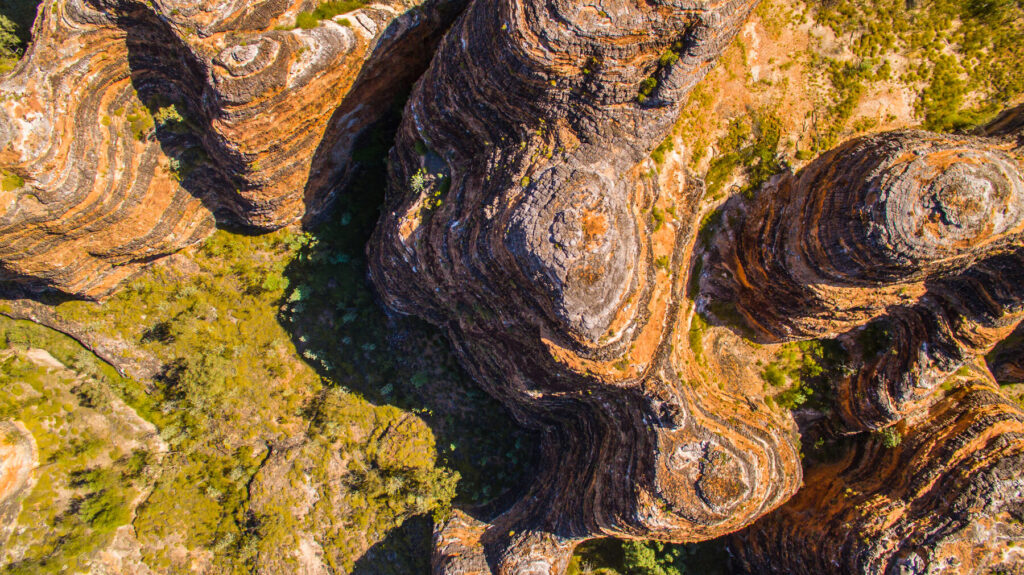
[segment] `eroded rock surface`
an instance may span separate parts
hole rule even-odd
[[[1015,572],[1024,566],[1024,557],[1015,549],[1024,534],[1020,531],[1022,411],[1001,392],[983,358],[1019,324],[1024,310],[1024,229],[1021,140],[1018,107],[975,137],[906,132],[887,133],[850,142],[819,158],[799,173],[783,175],[750,200],[736,198],[723,210],[724,231],[702,254],[704,269],[698,303],[714,310],[716,301],[729,302],[738,329],[766,341],[837,337],[848,356],[842,376],[833,382],[836,399],[833,417],[803,431],[812,438],[824,428],[852,439],[840,449],[839,462],[812,461],[805,466],[805,487],[780,509],[733,538],[744,568],[757,573],[871,572],[886,573],[968,573]],[[992,365],[1007,378],[1015,367],[1002,353],[992,357]]]
[[[694,389],[680,378],[685,358],[676,341],[687,328],[683,275],[658,269],[656,259],[667,258],[673,271],[686,266],[685,249],[694,236],[699,182],[663,190],[644,159],[673,124],[683,99],[738,30],[756,2],[606,2],[601,7],[505,0],[473,3],[444,40],[430,68],[413,93],[392,155],[388,201],[371,247],[371,273],[390,307],[421,315],[447,329],[466,366],[489,391],[508,405],[521,423],[544,432],[544,466],[531,492],[491,525],[457,517],[438,533],[437,572],[454,573],[486,564],[497,573],[561,573],[576,542],[599,534],[681,541],[707,539],[742,527],[787,499],[800,485],[800,470],[789,417],[715,388]],[[677,221],[663,227],[652,224],[650,209],[677,204]]]
[[[435,572],[556,573],[564,569],[570,549],[581,539],[609,535],[679,541],[703,540],[736,530],[785,502],[803,483],[792,417],[727,384],[696,386],[691,376],[731,362],[705,361],[685,343],[693,312],[683,286],[693,261],[695,307],[716,322],[765,343],[839,336],[850,363],[834,386],[838,409],[828,423],[849,435],[899,425],[912,426],[904,450],[831,468],[829,478],[844,485],[870,474],[871,489],[895,499],[899,488],[873,466],[901,457],[928,475],[985,484],[987,469],[1016,469],[1018,408],[993,389],[960,383],[943,405],[941,386],[956,370],[990,350],[1021,318],[1020,246],[1024,220],[1024,182],[1013,116],[978,136],[947,136],[916,132],[887,133],[847,143],[795,174],[783,174],[749,200],[738,196],[725,209],[719,234],[697,240],[701,183],[684,178],[665,183],[645,160],[675,119],[682,99],[741,25],[755,2],[607,2],[599,9],[552,2],[476,1],[448,34],[409,103],[392,157],[388,201],[370,248],[372,276],[391,308],[422,316],[447,329],[466,367],[526,425],[542,430],[544,466],[527,496],[489,524],[458,514],[435,534]],[[963,456],[979,462],[968,471],[949,459],[923,457],[918,446],[945,432],[940,406],[974,421],[977,437],[1001,437],[1005,451],[965,437]],[[957,549],[920,537],[933,556],[995,557],[989,539],[968,531],[1013,506],[994,503],[983,515],[949,531]],[[814,573],[812,550],[874,532],[848,520],[817,545],[793,551],[793,565]],[[916,492],[905,493],[928,507],[898,516],[907,533],[923,533],[949,509]],[[809,525],[850,506],[822,504],[811,494],[800,521]],[[849,565],[886,566],[896,547],[879,543],[873,560]],[[994,493],[978,487],[955,508],[964,510]],[[667,224],[653,211],[671,206],[674,218]],[[777,549],[747,565],[771,565]],[[776,537],[782,527],[767,525],[765,537]]]
[[[848,444],[836,460],[812,464],[807,468],[804,488],[786,505],[734,537],[732,548],[745,572],[789,574],[848,573],[1017,573],[1024,564],[1024,549],[1017,547],[1024,536],[1024,483],[1019,475],[1024,461],[1024,414],[997,391],[994,383],[983,378],[963,383],[927,410],[901,423],[902,439],[898,446],[887,448],[879,438]]]
[[[407,3],[397,0],[372,4],[309,29],[293,28],[297,13],[317,6],[314,1],[214,2],[72,0],[43,3],[34,28],[34,42],[14,72],[0,80],[0,166],[23,182],[17,189],[0,191],[0,281],[56,289],[76,295],[103,296],[142,264],[205,238],[216,222],[274,230],[302,217],[314,218],[326,207],[349,170],[352,146],[357,135],[391,106],[397,92],[406,89],[427,64],[432,45],[460,8],[459,0]]]

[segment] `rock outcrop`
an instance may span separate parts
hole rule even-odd
[[[825,533],[817,521],[854,512],[857,501],[824,504],[810,490],[754,526],[767,542],[743,559],[755,570],[772,565],[791,517],[822,541],[789,551],[792,569],[814,572],[813,549],[837,549],[852,538],[885,535],[869,552],[854,548],[847,564],[872,569],[907,549],[891,542],[902,533],[937,557],[973,557],[963,568],[995,556],[996,547],[976,530],[1012,508],[1012,488],[995,491],[985,486],[1018,468],[1018,407],[1000,397],[988,377],[942,389],[953,373],[992,348],[1020,320],[1024,183],[1013,114],[979,136],[947,136],[915,132],[890,133],[846,143],[795,174],[783,174],[749,199],[737,196],[723,209],[723,229],[697,237],[701,183],[688,178],[665,183],[645,157],[667,133],[687,92],[697,83],[757,2],[606,2],[599,8],[523,0],[476,0],[453,27],[412,96],[391,157],[388,200],[370,247],[371,275],[389,306],[445,327],[468,370],[524,424],[542,431],[544,466],[529,494],[489,524],[458,514],[435,533],[435,572],[559,573],[577,541],[601,535],[693,542],[737,530],[785,502],[802,484],[794,419],[727,381],[707,386],[709,366],[686,342],[693,316],[685,288],[691,270],[696,308],[713,322],[765,343],[839,337],[850,361],[834,385],[838,404],[827,424],[841,436],[901,425],[910,429],[901,451],[875,451],[817,473],[816,484],[846,486],[892,500],[904,496],[922,505],[857,522],[847,518]],[[951,508],[919,481],[908,487],[892,479],[907,464],[948,489],[972,486]],[[972,422],[971,432],[956,438],[966,464],[934,454],[927,447],[952,439],[945,424],[957,418]],[[984,513],[944,532],[949,546],[925,535],[949,511],[975,510],[980,501],[992,502]],[[842,572],[839,562],[821,568]]]
[[[1024,482],[1019,474],[1024,462],[1024,414],[1004,398],[984,374],[959,385],[928,409],[900,423],[900,445],[887,447],[880,437],[845,442],[835,461],[812,462],[805,467],[805,485],[792,501],[733,538],[732,550],[744,572],[788,574],[859,573],[1017,573],[1024,564],[1024,548],[1018,547],[1024,536]]]
[[[743,332],[767,342],[837,336],[848,356],[842,375],[833,383],[836,400],[834,417],[803,430],[805,437],[846,436],[838,462],[812,460],[805,465],[805,487],[780,509],[733,538],[744,569],[758,573],[873,572],[881,573],[986,572],[1024,567],[1024,556],[1015,548],[1024,536],[1021,527],[1022,411],[1001,393],[982,357],[1011,334],[1024,315],[1024,185],[1019,124],[1006,120],[1020,114],[1018,107],[977,136],[942,136],[918,132],[887,133],[850,142],[819,158],[799,173],[782,175],[752,199],[736,198],[723,210],[724,230],[699,254],[704,270],[697,303],[713,310],[716,300],[731,303],[729,316]],[[868,430],[888,440],[862,440]],[[1012,362],[1004,361],[1001,371],[1012,371]]]
[[[195,3],[178,0],[62,0],[42,5],[29,52],[13,73],[0,79],[0,284],[100,298],[146,263],[203,239],[219,223],[269,230],[323,214],[352,169],[353,142],[419,75],[390,156],[388,198],[369,248],[370,273],[385,303],[397,312],[418,315],[446,330],[463,364],[487,391],[542,437],[540,471],[522,499],[488,522],[458,511],[435,531],[435,573],[556,574],[564,571],[576,543],[600,536],[697,542],[733,532],[736,559],[750,572],[779,573],[979,571],[1021,569],[1024,415],[995,383],[1020,379],[1020,321],[1024,315],[1024,106],[968,136],[893,131],[854,140],[725,204],[716,219],[702,209],[703,182],[682,172],[660,173],[649,155],[675,124],[687,97],[743,25],[758,0],[606,0],[596,6],[557,0],[464,0],[388,0],[303,28],[294,26],[298,13],[317,7],[315,0]],[[753,364],[758,346],[834,337],[846,358],[831,381],[832,412],[793,414],[768,402]],[[274,480],[255,483],[267,510],[274,509]],[[815,440],[834,446],[832,457],[800,455]],[[46,318],[33,304],[15,304],[8,314]],[[311,535],[299,559],[319,558]],[[704,351],[705,318],[718,330]],[[117,343],[81,339],[117,352]]]
[[[16,522],[21,503],[21,498],[31,487],[31,473],[38,463],[38,455],[34,439],[24,426],[12,421],[0,421],[0,544],[5,544]]]
[[[799,461],[790,418],[711,385],[698,389],[684,381],[688,310],[683,304],[687,247],[695,236],[700,183],[691,181],[676,189],[662,189],[646,158],[675,121],[682,101],[744,22],[756,2],[605,2],[600,9],[567,2],[475,1],[451,30],[411,98],[392,154],[388,200],[370,249],[372,277],[391,308],[422,316],[446,329],[469,371],[525,425],[542,431],[544,466],[531,492],[489,525],[458,516],[437,534],[437,572],[456,573],[484,564],[499,573],[559,573],[577,541],[600,535],[685,541],[706,539],[738,529],[785,501],[800,485]],[[651,208],[668,209],[675,204],[676,219],[665,226],[652,221]]]
[[[391,107],[396,94],[406,89],[426,66],[433,44],[461,7],[460,0],[441,0],[408,4],[398,0],[372,4],[307,29],[293,27],[298,12],[316,7],[314,1],[218,2],[72,0],[43,3],[33,30],[34,42],[16,69],[0,81],[0,164],[6,176],[0,196],[0,282],[52,288],[71,294],[92,297],[106,294],[147,262],[205,238],[217,222],[269,230],[322,213],[348,172],[353,143],[360,132]]]

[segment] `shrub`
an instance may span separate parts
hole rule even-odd
[[[883,446],[887,449],[892,449],[898,446],[902,443],[902,435],[897,429],[890,427],[877,432],[877,434]]]

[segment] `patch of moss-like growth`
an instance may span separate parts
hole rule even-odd
[[[722,153],[712,160],[705,178],[708,196],[713,200],[719,199],[724,192],[725,185],[733,176],[736,170],[742,167],[746,183],[739,189],[743,194],[751,195],[773,176],[781,171],[783,167],[779,159],[779,149],[782,133],[781,120],[767,109],[749,113],[730,122],[727,132],[717,143],[716,148]]]
[[[25,180],[20,176],[12,172],[0,168],[0,188],[4,191],[14,191],[24,186]]]
[[[303,12],[298,14],[296,18],[296,27],[304,29],[309,29],[317,27],[320,21],[331,19],[339,15],[344,14],[365,6],[369,0],[333,0],[331,1],[323,2],[311,12]],[[338,23],[345,25],[351,24],[347,21],[343,20]]]

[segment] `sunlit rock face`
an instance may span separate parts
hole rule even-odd
[[[388,305],[401,312],[418,314],[447,329],[465,364],[488,391],[505,402],[522,423],[543,432],[543,468],[526,497],[488,525],[459,515],[436,534],[436,571],[453,574],[480,564],[498,573],[561,573],[578,541],[597,536],[650,537],[679,541],[707,539],[740,528],[782,503],[799,488],[801,475],[791,419],[721,391],[695,390],[678,377],[684,361],[673,343],[686,328],[683,274],[657,271],[655,257],[670,258],[675,269],[686,269],[686,246],[696,230],[700,183],[691,181],[682,189],[663,189],[649,173],[647,154],[664,138],[689,90],[702,78],[757,2],[607,2],[598,8],[568,2],[475,1],[448,34],[413,93],[391,157],[388,199],[370,248],[371,274]],[[671,199],[677,207],[677,223],[653,230],[649,210]]]
[[[797,174],[786,175],[768,187],[749,205],[733,205],[727,214],[735,220],[736,237],[708,260],[714,271],[705,280],[704,298],[731,301],[761,339],[772,341],[837,335],[884,313],[887,307],[908,301],[907,295],[926,289],[928,283],[957,274],[989,256],[1007,252],[1020,244],[1024,223],[1024,186],[1019,161],[1002,140],[938,135],[921,132],[892,132],[851,141],[828,153]]]
[[[351,168],[352,143],[361,131],[384,113],[425,68],[435,41],[463,5],[459,0],[438,0],[416,5],[395,1],[376,3],[308,29],[293,27],[298,12],[315,8],[315,1],[217,2],[67,0],[43,3],[33,31],[33,45],[13,73],[0,80],[0,166],[22,184],[0,192],[0,282],[93,297],[106,295],[143,264],[205,238],[217,223],[272,230],[301,218],[313,219],[324,210]]]
[[[732,538],[732,547],[743,568],[756,573],[967,573],[1018,572],[1024,565],[1020,474],[1024,460],[1024,412],[1001,392],[995,380],[1015,381],[1014,339],[990,353],[1024,318],[1024,237],[1022,233],[1022,107],[1012,110],[974,137],[905,132],[883,134],[850,142],[819,158],[799,173],[783,175],[751,202],[726,208],[727,230],[702,255],[706,270],[699,297],[706,303],[723,297],[735,304],[746,330],[766,340],[837,336],[849,358],[835,386],[834,416],[802,430],[810,438],[837,433],[848,438],[828,457],[805,460],[805,486],[785,505]]]
[[[777,518],[806,492],[793,417],[727,385],[695,387],[682,376],[703,367],[684,342],[692,313],[685,270],[704,270],[691,284],[696,307],[716,322],[765,343],[838,336],[849,363],[834,385],[836,408],[828,424],[852,435],[897,425],[910,426],[903,456],[923,473],[978,481],[967,468],[927,458],[915,445],[933,440],[943,397],[999,397],[996,389],[940,384],[1010,333],[1021,312],[1020,238],[1024,217],[1020,155],[1013,127],[967,137],[900,131],[848,142],[795,173],[784,173],[748,199],[737,197],[724,208],[722,229],[707,241],[696,241],[702,185],[691,178],[664,185],[644,159],[668,131],[686,94],[700,79],[752,9],[754,2],[613,2],[600,9],[566,4],[477,0],[450,30],[409,102],[391,159],[387,202],[370,247],[371,275],[387,305],[445,327],[468,370],[525,425],[543,432],[542,466],[526,496],[489,523],[459,513],[435,532],[435,572],[560,573],[578,541],[605,535],[679,541],[704,540],[741,529],[764,516]],[[1016,445],[1017,407],[1003,399],[965,403],[979,434]],[[820,481],[847,482],[852,472],[879,478],[878,489],[895,497],[897,486],[867,458],[822,473]],[[963,440],[992,466],[1016,468],[1012,453]],[[900,518],[911,532],[945,512],[940,504]],[[840,503],[791,515],[811,524],[848,507]],[[982,537],[949,535],[954,540],[982,556],[994,549]],[[822,538],[853,537],[870,531],[850,520]],[[653,224],[650,210],[671,202],[675,212],[671,225]],[[780,520],[763,527],[764,537],[779,537]],[[944,558],[960,551],[923,541]],[[887,338],[880,353],[862,334]],[[772,564],[768,551],[759,560],[744,558],[752,566]],[[809,545],[792,556],[810,558]],[[983,404],[1000,413],[985,417]]]

